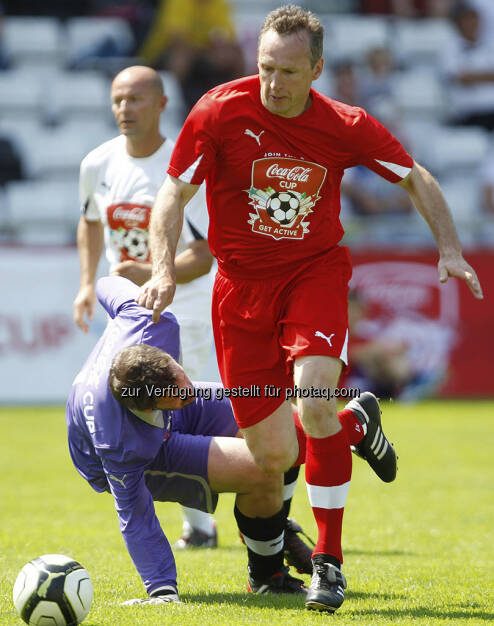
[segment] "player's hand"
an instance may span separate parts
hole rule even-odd
[[[73,316],[76,323],[83,332],[88,332],[89,328],[85,320],[85,313],[90,321],[93,319],[96,297],[94,285],[87,285],[82,287],[81,287],[73,303]]]
[[[151,263],[145,263],[129,260],[120,263],[115,267],[111,273],[113,275],[118,275],[128,279],[140,286],[150,280],[152,273]]]
[[[128,600],[123,603],[119,606],[151,605],[159,605],[171,603],[180,603],[180,601],[177,593],[168,592],[163,594],[157,594],[148,598],[144,599],[137,598]]]
[[[441,283],[445,283],[450,276],[460,278],[466,282],[476,299],[483,299],[482,289],[478,278],[475,271],[464,259],[461,254],[460,254],[452,258],[440,258],[438,265],[439,279]]]
[[[154,323],[158,322],[162,311],[172,302],[175,293],[176,285],[175,280],[168,275],[161,275],[152,278],[142,286],[136,300],[138,304],[146,308],[154,310],[152,319]]]

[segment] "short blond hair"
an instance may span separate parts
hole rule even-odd
[[[318,60],[322,57],[323,51],[323,47],[324,29],[321,22],[318,17],[309,10],[305,10],[299,6],[290,4],[278,8],[269,13],[266,17],[259,35],[259,43],[263,34],[269,30],[273,30],[281,35],[286,35],[306,31],[309,37],[310,55],[311,66],[314,67]]]

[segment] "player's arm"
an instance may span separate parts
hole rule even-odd
[[[168,175],[164,183],[158,192],[151,216],[150,229],[150,247],[152,262],[152,278],[142,287],[136,300],[140,305],[153,310],[153,321],[157,322],[162,311],[172,302],[176,286],[175,253],[183,222],[183,209],[196,192],[199,186],[190,184]]]
[[[77,324],[84,332],[88,332],[88,327],[85,318],[86,313],[89,320],[93,318],[95,303],[96,299],[94,285],[98,264],[103,248],[104,242],[103,231],[104,227],[100,220],[89,221],[83,214],[79,221],[77,231],[77,242],[80,264],[80,285],[78,293],[73,304],[73,311],[74,319]]]
[[[103,463],[104,468],[111,491],[115,501],[115,507],[118,515],[120,529],[128,551],[149,595],[153,597],[172,592],[176,595],[177,585],[175,560],[169,543],[163,532],[156,514],[152,497],[146,486],[143,471],[127,472],[110,469],[107,464]]]
[[[483,298],[481,286],[474,269],[463,259],[461,247],[451,214],[437,181],[427,170],[415,161],[413,167],[409,175],[398,184],[408,192],[414,204],[426,221],[437,243],[440,256],[438,266],[440,282],[446,282],[450,276],[458,277],[465,281],[475,297],[479,299]]]
[[[191,242],[183,252],[176,256],[175,261],[176,283],[181,284],[190,282],[203,275],[209,273],[212,265],[213,257],[209,249],[207,240],[200,239]],[[129,260],[119,263],[112,272],[112,274],[126,278],[139,286],[144,285],[152,276],[152,264],[147,262],[143,263]]]

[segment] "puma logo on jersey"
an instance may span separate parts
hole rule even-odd
[[[262,131],[257,135],[252,131],[249,129],[245,129],[244,134],[249,136],[255,139],[259,146],[261,145],[261,141],[260,139],[261,135],[265,132],[264,130]]]
[[[115,476],[111,474],[110,476],[109,474],[109,478],[114,481],[121,484],[124,487],[122,488],[126,488],[125,482],[124,481],[127,475],[125,474],[122,479],[120,479]]]
[[[320,331],[315,331],[315,336],[323,338],[327,341],[330,347],[332,347],[332,338],[334,337],[334,333],[332,333],[328,336],[327,336]]]

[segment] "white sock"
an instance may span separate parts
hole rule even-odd
[[[210,536],[214,535],[215,529],[215,525],[214,518],[209,514],[199,510],[183,506],[182,509],[184,519],[183,528],[184,533],[190,531],[190,527],[201,531]]]

